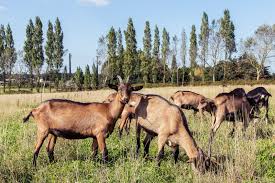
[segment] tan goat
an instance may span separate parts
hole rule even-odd
[[[213,110],[212,112],[214,101],[208,98],[207,98],[200,94],[190,91],[178,91],[174,93],[170,98],[171,101],[178,106],[184,109],[191,109],[195,112],[193,113],[199,112],[201,117],[202,117],[204,111],[206,111],[212,115]]]
[[[163,149],[165,143],[172,147],[176,150],[178,146],[182,147],[186,152],[190,162],[195,168],[201,172],[203,172],[209,168],[210,161],[205,155],[202,151],[197,145],[189,130],[185,116],[179,107],[171,103],[162,97],[157,95],[145,95],[136,98],[135,104],[131,106],[134,111],[134,115],[138,125],[137,128],[137,147],[139,142],[140,136],[140,132],[141,128],[151,135],[151,137],[156,136],[158,137],[158,152],[157,161],[159,165],[164,152]],[[122,117],[122,121],[120,127],[122,129],[125,121],[127,120]],[[131,99],[129,102],[130,105],[132,104]]]
[[[231,121],[233,122],[233,129],[231,132],[232,136],[235,130],[235,121],[239,121],[243,122],[243,131],[245,132],[246,129],[248,125],[248,123],[253,116],[253,111],[251,106],[246,96],[246,95],[245,91],[241,88],[237,88],[232,91],[228,93],[221,93],[216,96],[214,100],[215,105],[213,109],[214,113],[212,117],[212,123],[209,141],[208,150],[208,155],[210,158],[211,154],[211,145],[215,134],[221,124],[224,120]]]
[[[105,163],[108,159],[108,155],[105,140],[113,130],[118,117],[119,117],[124,108],[125,104],[128,102],[132,91],[140,90],[143,86],[132,87],[128,82],[124,83],[121,78],[118,76],[120,83],[118,86],[109,84],[109,87],[117,91],[115,98],[116,99],[109,103],[83,103],[60,99],[53,99],[44,102],[36,108],[32,110],[24,120],[25,123],[32,116],[37,124],[37,141],[33,158],[33,165],[36,166],[36,161],[41,147],[45,139],[49,136],[49,141],[47,149],[50,162],[54,160],[54,148],[57,137],[62,137],[68,139],[76,139],[93,138],[93,148],[99,147]]]

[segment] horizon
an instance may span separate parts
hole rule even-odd
[[[43,23],[44,43],[45,45],[48,20],[54,22],[56,17],[59,17],[64,34],[64,50],[68,49],[68,52],[72,54],[72,71],[74,72],[77,66],[83,67],[88,64],[91,66],[92,62],[96,55],[97,42],[99,37],[108,33],[112,25],[117,31],[118,27],[125,31],[130,16],[133,20],[136,31],[137,41],[138,48],[142,48],[142,39],[146,20],[150,21],[151,33],[153,35],[154,26],[158,25],[160,33],[165,26],[170,36],[177,35],[179,39],[183,27],[186,31],[188,42],[189,42],[191,27],[194,23],[198,34],[202,15],[205,10],[209,17],[209,22],[214,19],[218,19],[223,16],[224,9],[229,9],[231,18],[235,25],[236,42],[239,43],[240,39],[244,39],[253,34],[257,27],[263,24],[267,24],[271,25],[275,23],[275,12],[271,9],[275,6],[275,2],[268,2],[259,4],[256,0],[249,1],[245,0],[241,2],[232,2],[228,0],[223,1],[215,0],[210,2],[201,2],[197,0],[190,2],[182,2],[178,0],[171,2],[160,2],[153,0],[149,2],[145,1],[137,1],[95,0],[68,0],[70,1],[61,0],[57,2],[53,0],[34,0],[22,1],[16,0],[8,2],[7,0],[0,0],[0,15],[2,18],[0,24],[6,25],[9,23],[12,29],[14,37],[16,50],[22,50],[25,38],[25,29],[29,19],[33,19],[38,15]],[[267,63],[270,67],[271,72],[275,72],[275,64],[270,59]],[[64,58],[64,65],[68,65],[68,53]],[[186,63],[189,65],[189,58]]]

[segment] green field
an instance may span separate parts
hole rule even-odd
[[[232,124],[225,122],[222,124],[215,137],[213,147],[213,156],[226,157],[222,165],[224,169],[220,169],[217,173],[209,172],[203,175],[195,174],[191,169],[190,165],[185,162],[189,159],[185,154],[184,150],[180,150],[180,157],[178,163],[174,164],[172,153],[172,149],[165,147],[165,156],[160,167],[157,167],[155,160],[157,149],[156,140],[153,141],[150,151],[150,156],[148,160],[142,159],[143,149],[141,147],[141,152],[139,157],[135,157],[135,128],[133,123],[129,136],[123,135],[122,139],[119,139],[117,130],[108,138],[107,143],[110,161],[107,165],[100,162],[101,155],[96,159],[91,159],[91,139],[79,140],[67,140],[59,138],[55,148],[55,163],[49,164],[45,146],[45,141],[38,158],[36,169],[32,167],[32,159],[36,136],[36,124],[32,118],[27,124],[22,124],[22,119],[30,110],[38,105],[43,100],[50,98],[66,98],[81,101],[102,101],[112,92],[110,89],[90,92],[41,94],[32,94],[0,95],[0,102],[0,182],[275,182],[275,97],[270,99],[271,109],[270,111],[271,123],[267,125],[263,120],[256,123],[250,123],[245,137],[242,136],[241,128],[241,124],[238,124],[238,129],[234,138],[227,137],[231,130]],[[187,117],[188,123],[196,141],[201,148],[206,151],[211,123],[211,119],[209,115],[205,116],[201,123],[199,115],[195,116],[191,111],[184,111]],[[220,92],[230,90],[235,87],[203,86],[205,87],[174,87],[143,89],[141,93],[150,93],[159,94],[167,98],[179,89],[190,90],[200,93],[208,97],[213,97]],[[275,96],[275,86],[270,85],[265,87]],[[245,86],[247,92],[253,87]]]

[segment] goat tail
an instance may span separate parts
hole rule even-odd
[[[32,110],[27,116],[23,118],[23,123],[26,123],[32,115],[33,118]]]

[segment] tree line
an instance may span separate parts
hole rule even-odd
[[[192,25],[190,35],[183,29],[180,36],[175,35],[171,35],[165,27],[161,31],[157,25],[152,28],[149,21],[145,21],[144,33],[142,41],[142,47],[138,49],[135,28],[132,18],[129,18],[126,30],[116,29],[112,26],[107,34],[100,37],[97,44],[96,56],[90,69],[89,64],[87,64],[83,72],[81,68],[77,67],[75,74],[71,73],[71,54],[69,54],[69,73],[67,66],[63,64],[66,51],[63,44],[63,32],[60,21],[57,17],[55,22],[48,21],[45,44],[44,45],[43,26],[40,17],[35,17],[35,20],[30,19],[26,27],[26,35],[23,49],[16,51],[12,32],[10,25],[0,27],[0,58],[1,80],[5,92],[7,83],[10,91],[14,80],[19,89],[24,86],[30,88],[32,92],[34,86],[38,92],[43,84],[51,90],[54,85],[56,90],[61,89],[74,88],[78,90],[84,90],[97,89],[100,87],[105,86],[106,82],[115,82],[116,75],[120,75],[124,78],[130,76],[133,82],[141,82],[147,84],[152,83],[159,84],[157,83],[180,85],[200,81],[203,83],[211,81],[213,82],[243,79],[244,80],[258,80],[272,77],[267,66],[267,61],[274,56],[275,42],[275,25],[261,25],[255,30],[254,34],[242,40],[237,44],[235,38],[235,25],[231,19],[229,10],[224,10],[223,16],[216,20],[209,21],[207,13],[203,11],[201,22],[199,29]],[[47,68],[44,72],[42,68]]]

